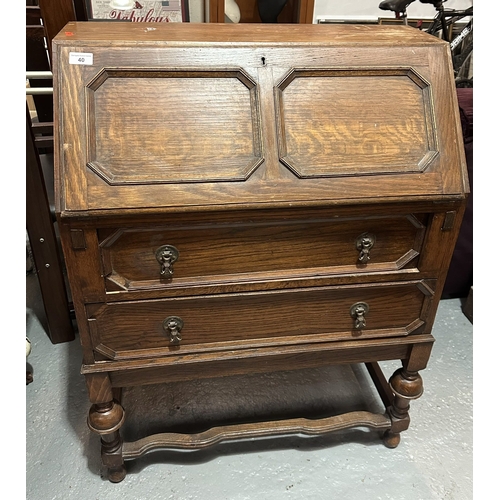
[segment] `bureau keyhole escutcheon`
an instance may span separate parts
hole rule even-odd
[[[181,331],[184,324],[183,320],[180,317],[173,316],[166,318],[163,322],[163,328],[169,337],[170,343],[174,345],[178,345],[182,339]]]
[[[170,245],[163,245],[157,249],[155,253],[157,261],[160,265],[160,276],[168,278],[172,277],[174,272],[173,264],[176,262],[179,257],[179,251],[174,246]]]
[[[370,233],[362,233],[356,240],[356,247],[359,252],[358,256],[358,260],[360,263],[365,264],[370,260],[370,252],[376,241],[375,235]]]
[[[369,311],[369,307],[367,303],[363,302],[359,302],[352,305],[350,311],[351,316],[354,320],[354,327],[356,330],[360,330],[366,327],[366,316]]]

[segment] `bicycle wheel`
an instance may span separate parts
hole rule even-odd
[[[460,48],[460,52],[452,55],[453,61],[453,65],[456,79],[460,79],[467,80],[471,79],[472,67],[473,43],[472,31],[463,42]],[[454,52],[458,52],[456,49]]]

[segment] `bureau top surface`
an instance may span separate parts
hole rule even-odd
[[[280,25],[160,23],[76,22],[68,24],[54,39],[53,56],[55,120],[56,210],[63,215],[99,214],[125,210],[154,210],[158,211],[274,207],[453,199],[464,199],[468,186],[456,93],[448,46],[440,40],[412,28],[397,26]]]
[[[164,44],[175,43],[188,44],[228,45],[242,44],[247,45],[278,44],[333,45],[346,44],[389,44],[444,45],[444,42],[421,31],[402,26],[356,25],[349,25],[265,24],[228,24],[206,23],[155,23],[135,22],[131,23],[117,22],[71,22],[54,38],[53,43],[70,45],[78,42],[107,45],[114,44]]]

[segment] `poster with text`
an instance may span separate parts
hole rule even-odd
[[[135,22],[189,22],[188,0],[158,0],[154,1],[138,0],[88,0],[88,18],[94,20],[111,20]]]

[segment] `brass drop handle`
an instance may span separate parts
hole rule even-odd
[[[361,263],[366,264],[370,258],[370,251],[374,245],[376,240],[375,235],[368,233],[362,233],[356,240],[356,247],[359,252],[358,259]]]
[[[179,344],[182,339],[181,333],[184,323],[180,317],[172,316],[167,318],[163,322],[163,328],[168,335],[169,335],[170,343],[175,345]]]
[[[354,329],[360,330],[366,327],[366,320],[365,316],[369,311],[369,307],[367,303],[363,302],[359,302],[352,305],[350,310],[350,314],[354,321]]]
[[[163,245],[157,249],[155,253],[157,261],[158,261],[161,267],[160,270],[160,275],[163,277],[171,277],[174,272],[173,265],[179,257],[179,252],[174,246],[170,245]]]

